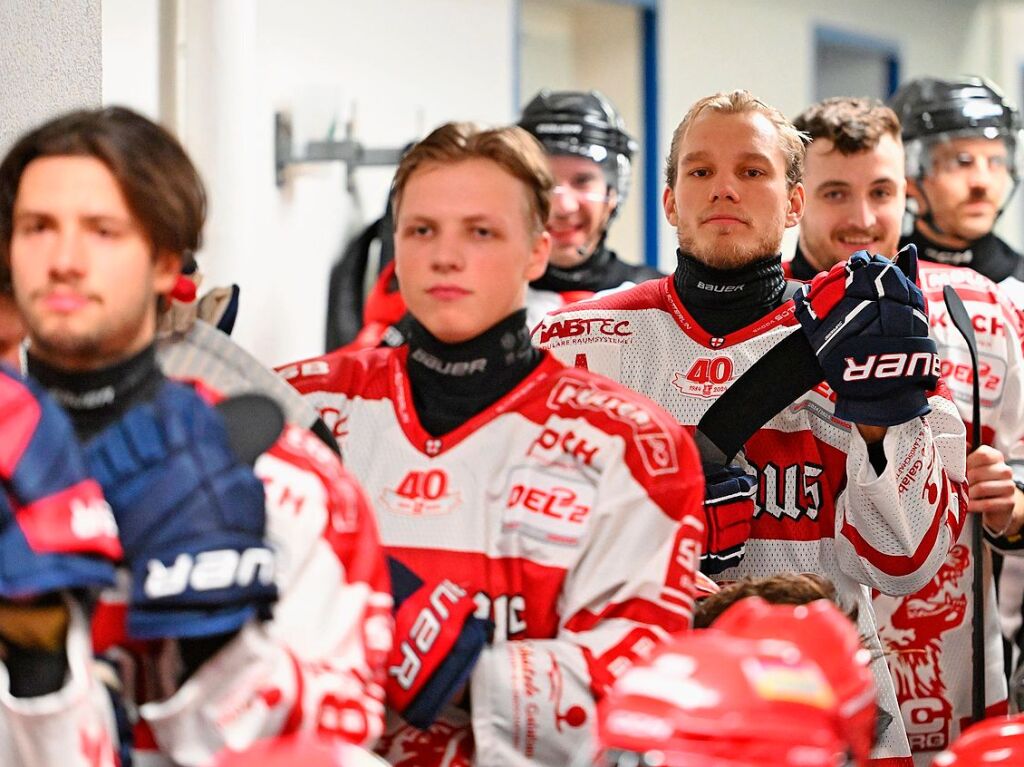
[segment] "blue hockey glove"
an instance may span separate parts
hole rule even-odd
[[[466,683],[492,631],[491,623],[474,616],[474,597],[448,579],[426,582],[393,557],[388,557],[395,607],[395,640],[389,657],[386,690],[388,702],[410,725],[426,730]]]
[[[827,382],[836,394],[836,417],[863,425],[890,426],[906,422],[930,412],[926,394],[938,384],[939,359],[935,344],[928,336],[929,325],[923,296],[919,288],[888,259],[858,251],[846,262],[835,265],[829,272],[820,274],[794,296],[796,315],[824,370]],[[909,270],[916,273],[916,249],[900,253],[910,265]]]
[[[231,449],[223,420],[191,387],[166,381],[153,401],[135,407],[89,442],[86,448],[89,464],[113,509],[133,579],[127,621],[128,634],[136,639],[200,637],[237,631],[250,617],[267,614],[277,595],[274,579],[274,554],[265,543],[265,500],[262,483]]]
[[[705,501],[704,505],[707,527],[707,537],[700,565],[701,572],[707,575],[714,575],[738,564],[744,556],[746,541],[750,538],[753,515],[755,510],[754,499],[758,483],[757,476],[745,472],[739,466],[731,465],[723,467],[705,467]]]
[[[84,459],[67,416],[38,385],[0,367],[0,597],[22,599],[64,589],[100,587],[114,584],[115,562],[123,555],[114,518],[97,482],[88,477]]]

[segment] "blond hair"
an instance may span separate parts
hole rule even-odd
[[[673,189],[676,181],[680,145],[692,123],[706,110],[724,114],[741,114],[756,112],[765,116],[776,127],[779,137],[779,145],[786,159],[786,182],[790,189],[802,180],[804,159],[806,148],[806,137],[791,124],[779,110],[764,103],[745,90],[735,90],[731,92],[720,92],[701,99],[691,106],[673,134],[665,171],[667,185]]]
[[[527,189],[528,218],[533,231],[537,234],[544,230],[549,215],[554,182],[543,147],[531,134],[518,126],[484,129],[471,123],[450,122],[441,126],[411,148],[401,160],[393,181],[391,195],[396,221],[403,192],[412,174],[427,164],[452,164],[472,159],[488,159],[523,183]]]

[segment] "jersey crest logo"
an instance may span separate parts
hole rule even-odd
[[[940,751],[947,748],[953,737],[950,727],[954,714],[948,695],[940,661],[942,637],[945,633],[962,631],[968,608],[969,581],[963,580],[971,563],[968,547],[957,544],[951,550],[945,562],[931,582],[916,594],[901,598],[889,621],[880,622],[880,638],[885,648],[912,751]]]
[[[672,385],[684,395],[705,398],[716,398],[722,395],[728,387],[728,383],[734,378],[734,362],[729,356],[717,356],[712,358],[704,357],[697,358],[686,373],[676,371],[673,376]]]
[[[449,492],[449,479],[447,473],[439,468],[424,471],[414,470],[407,473],[395,490],[385,489],[380,493],[379,502],[392,513],[415,517],[447,515],[457,509],[462,504],[461,493],[454,491]]]

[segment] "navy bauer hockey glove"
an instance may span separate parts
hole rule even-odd
[[[387,702],[410,724],[420,729],[427,729],[466,683],[491,633],[491,623],[473,616],[476,607],[473,596],[447,578],[426,582],[394,557],[388,557],[395,607],[395,640],[388,661],[386,688]]]
[[[739,466],[730,465],[723,467],[705,466],[705,499],[704,506],[707,528],[707,537],[704,551],[701,557],[700,571],[707,575],[715,575],[740,563],[745,553],[745,544],[750,536],[754,509],[754,498],[758,483],[757,477],[746,473]]]
[[[87,476],[85,461],[68,418],[53,400],[34,383],[0,367],[0,597],[24,599],[60,590],[108,586],[114,584],[115,564],[123,555],[114,518],[97,482]]]
[[[923,294],[911,279],[886,258],[858,250],[847,262],[835,265],[829,272],[818,275],[795,295],[795,313],[819,360],[829,385],[836,394],[836,417],[862,425],[891,426],[906,422],[930,412],[926,394],[936,386],[940,365],[935,343],[928,337],[929,326]],[[909,271],[916,273],[916,249],[900,254],[907,257]]]
[[[132,579],[127,625],[129,636],[140,639],[200,637],[237,631],[250,617],[267,614],[277,595],[274,579],[274,554],[265,543],[265,498],[262,483],[231,449],[222,417],[189,386],[166,381],[153,401],[135,407],[89,442],[86,448],[89,465],[114,510]]]

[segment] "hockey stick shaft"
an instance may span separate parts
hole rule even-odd
[[[981,523],[978,519],[971,527],[971,549],[974,562],[972,585],[973,602],[972,629],[972,721],[981,721],[985,715],[986,688],[984,626],[984,595],[982,530]],[[971,320],[961,299],[952,286],[947,285],[943,289],[944,300],[951,322],[967,344],[972,364],[972,431],[970,452],[977,450],[981,443],[980,388],[977,342]]]
[[[699,421],[694,438],[704,464],[724,466],[729,463],[747,441],[768,421],[824,379],[824,373],[804,333],[798,329],[779,342],[756,362],[715,401]]]

